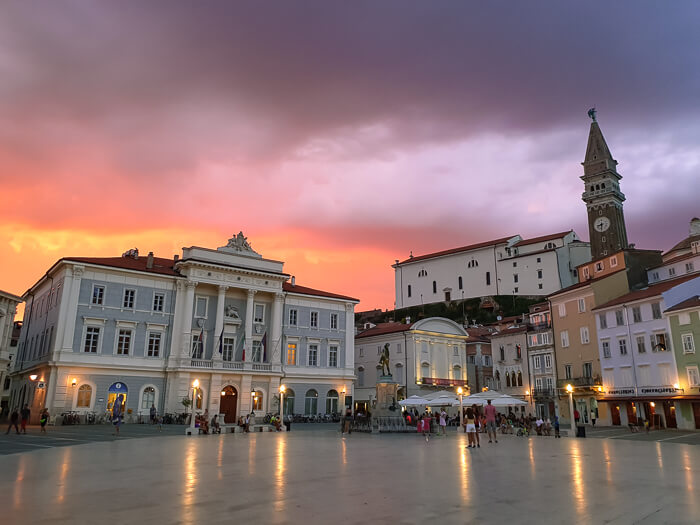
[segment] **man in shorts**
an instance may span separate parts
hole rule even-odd
[[[485,408],[484,411],[486,419],[486,427],[489,439],[489,443],[492,443],[492,438],[497,444],[496,425],[496,411],[495,407],[491,404],[491,400],[489,399]]]

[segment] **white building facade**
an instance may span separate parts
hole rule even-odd
[[[527,336],[527,343],[529,378],[529,396],[532,400],[537,415],[544,419],[553,419],[557,412],[556,368],[553,333],[551,319],[551,314],[548,303],[541,303],[530,308]]]
[[[576,266],[590,260],[590,245],[579,240],[575,232],[569,231],[525,240],[519,235],[420,256],[412,256],[405,260],[394,264],[396,309],[436,302],[499,295],[546,295],[577,282]]]
[[[194,380],[199,380],[195,410],[221,414],[226,423],[245,413],[279,412],[279,385],[286,383],[285,413],[325,413],[327,406],[339,413],[345,395],[352,396],[354,345],[353,316],[356,299],[296,285],[283,270],[283,262],[266,259],[254,252],[241,233],[217,250],[196,247],[184,248],[182,258],[139,257],[135,249],[113,258],[63,258],[25,294],[27,304],[15,367],[11,401],[15,406],[30,403],[34,415],[45,405],[53,415],[69,411],[107,413],[120,393],[126,398],[127,421],[147,414],[153,404],[161,414],[185,412],[183,400],[192,398]]]
[[[505,328],[491,335],[491,349],[493,354],[494,386],[497,391],[520,399],[527,402],[529,406],[521,406],[520,410],[522,414],[534,413],[534,408],[530,394],[528,357],[527,350],[527,328],[524,324]]]
[[[383,323],[358,334],[355,339],[355,362],[357,382],[355,388],[356,403],[366,409],[376,398],[376,384],[382,371],[378,366],[380,354],[386,344],[389,344],[391,374],[400,387],[399,395],[401,398],[424,394],[443,389],[455,389],[460,386],[467,388],[468,378],[466,350],[467,333],[460,325],[448,319],[435,317],[408,324],[396,323]]]
[[[9,374],[16,355],[16,348],[13,344],[12,336],[15,317],[18,305],[22,302],[22,298],[4,291],[0,290],[0,417],[4,416],[9,406],[9,396],[11,388],[11,381]]]

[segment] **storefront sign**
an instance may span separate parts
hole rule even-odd
[[[609,395],[634,395],[635,393],[635,389],[633,388],[621,388],[617,389],[611,389],[606,392]]]
[[[644,387],[640,389],[640,394],[674,394],[678,391],[672,387]]]

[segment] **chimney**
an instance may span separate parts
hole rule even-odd
[[[295,276],[292,276],[291,279],[291,286],[295,287]]]
[[[174,256],[174,262],[178,262],[179,258],[179,256],[180,255],[176,254]]]
[[[149,252],[147,257],[146,268],[148,269],[152,269],[153,267],[153,260],[154,258],[152,250],[151,252]]]

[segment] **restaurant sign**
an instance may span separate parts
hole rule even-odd
[[[606,392],[609,395],[634,395],[635,393],[635,389],[633,388],[620,388],[616,389],[611,389]]]

